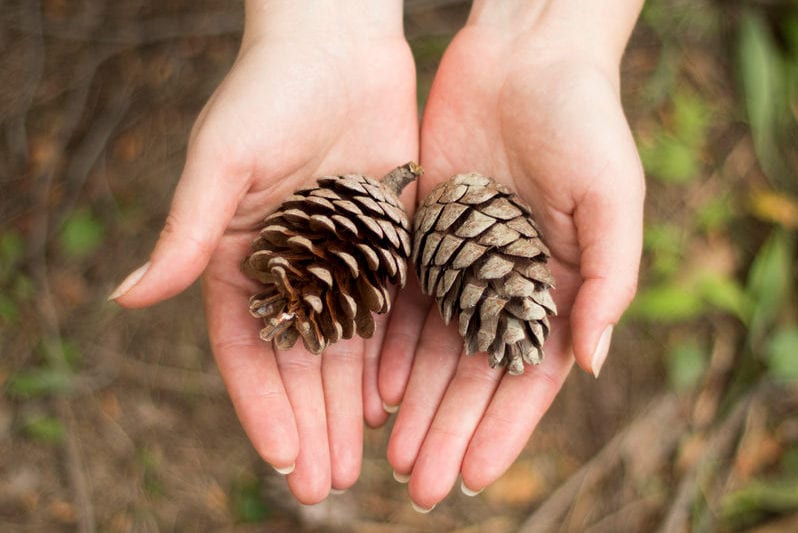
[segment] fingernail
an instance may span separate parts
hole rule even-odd
[[[422,514],[426,514],[432,511],[435,507],[435,505],[430,506],[432,507],[427,508],[421,507],[411,500],[411,503],[413,510],[417,512]]]
[[[591,367],[595,378],[599,378],[599,374],[608,354],[613,329],[613,325],[608,325],[601,335],[593,354],[591,362]]]
[[[474,490],[471,489],[466,486],[462,480],[460,484],[460,489],[463,494],[470,497],[474,497],[481,493],[484,489]]]
[[[398,482],[402,484],[408,483],[410,478],[410,474],[400,474],[394,470],[393,473],[393,478]]]
[[[295,464],[291,464],[290,466],[286,467],[280,468],[273,466],[274,470],[279,474],[284,476],[289,474],[293,472],[295,468]]]
[[[106,300],[114,300],[120,297],[126,293],[138,283],[147,271],[150,266],[150,262],[149,261],[138,268],[128,275],[125,279],[111,294]]]
[[[347,492],[347,489],[339,489],[331,488],[330,490],[330,494],[335,495],[341,495]]]
[[[391,405],[387,404],[383,401],[382,404],[383,408],[387,413],[392,414],[397,412],[399,408],[399,405]]]

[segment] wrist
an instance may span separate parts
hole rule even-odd
[[[368,0],[315,0],[311,3],[288,0],[246,0],[244,42],[250,42],[264,38],[290,40],[308,36],[315,38],[336,37],[356,38],[365,40],[403,37],[402,0],[381,0],[377,2]]]
[[[474,0],[467,24],[470,28],[489,32],[506,40],[510,46],[523,48],[526,43],[534,42],[536,52],[553,54],[583,61],[592,61],[601,65],[617,69],[627,43],[643,5],[642,0]]]

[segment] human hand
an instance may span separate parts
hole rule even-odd
[[[388,459],[398,476],[409,476],[409,494],[417,509],[429,509],[446,496],[460,473],[466,493],[478,491],[495,481],[514,461],[562,385],[574,361],[597,376],[609,348],[611,331],[635,293],[642,236],[643,176],[635,145],[620,104],[618,72],[620,57],[640,6],[618,6],[629,2],[595,2],[596,6],[584,7],[586,3],[560,0],[541,10],[538,2],[475,3],[468,25],[454,39],[440,64],[422,121],[421,158],[426,173],[419,185],[420,199],[437,183],[457,173],[477,171],[509,186],[530,203],[552,253],[550,264],[558,287],[553,292],[560,314],[552,323],[543,363],[519,376],[506,375],[504,369],[490,369],[484,357],[461,357],[462,344],[454,324],[445,328],[435,306],[430,309],[413,361],[404,351],[385,351],[380,367],[380,393],[387,404],[401,404],[388,447]]]
[[[311,355],[299,345],[286,352],[278,352],[258,338],[259,323],[248,314],[248,299],[258,288],[239,271],[259,222],[289,194],[319,176],[345,172],[360,172],[378,177],[397,165],[418,157],[414,62],[402,33],[401,1],[370,3],[367,9],[354,2],[317,1],[312,11],[288,2],[251,1],[246,4],[247,18],[242,47],[234,66],[199,116],[190,139],[186,163],[163,231],[148,263],[125,280],[113,297],[123,307],[145,307],[183,291],[202,273],[207,322],[212,349],[238,415],[258,454],[287,476],[288,485],[299,501],[312,504],[326,497],[330,489],[346,489],[356,481],[361,467],[363,418],[376,426],[387,418],[376,388],[377,360],[385,328],[382,318],[372,339],[342,341],[328,348],[322,357]],[[402,197],[412,207],[416,187],[409,186]]]

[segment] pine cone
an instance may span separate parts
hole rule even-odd
[[[507,365],[511,375],[524,373],[524,364],[539,364],[543,356],[542,346],[550,329],[548,315],[556,315],[556,306],[549,293],[554,283],[547,264],[550,252],[541,239],[540,231],[531,216],[531,210],[521,198],[490,178],[474,173],[457,175],[435,187],[425,199],[415,215],[413,258],[423,292],[435,297],[444,322],[448,324],[455,315],[459,315],[459,331],[465,342],[465,353],[488,352],[490,366]]]
[[[263,290],[250,298],[249,313],[265,322],[259,336],[265,341],[274,341],[279,349],[289,349],[301,337],[306,349],[318,355],[329,345],[341,339],[351,338],[355,333],[366,339],[373,334],[375,325],[371,312],[386,313],[390,307],[389,283],[405,286],[408,259],[411,249],[410,223],[398,196],[403,188],[423,172],[419,166],[411,162],[390,172],[381,182],[366,176],[354,174],[318,178],[316,187],[298,191],[286,199],[278,210],[264,219],[264,225],[252,246],[254,251],[243,263],[243,272],[264,285]]]

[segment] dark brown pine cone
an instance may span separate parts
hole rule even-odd
[[[265,218],[262,229],[252,245],[253,253],[242,264],[247,275],[263,284],[263,290],[250,299],[249,312],[264,321],[259,336],[266,341],[274,340],[279,349],[291,348],[299,337],[310,352],[318,354],[335,341],[351,338],[355,333],[368,339],[374,331],[372,312],[386,313],[391,305],[388,284],[405,285],[411,242],[409,222],[398,196],[406,185],[422,174],[421,168],[412,162],[391,171],[380,181],[358,174],[322,177],[317,180],[317,187],[301,190],[288,197],[276,211]]]

